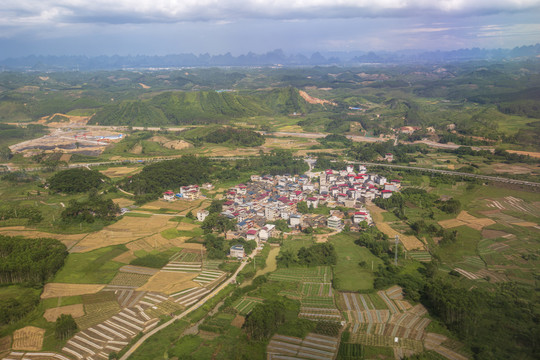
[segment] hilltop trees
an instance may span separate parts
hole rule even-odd
[[[72,169],[64,170],[58,172],[49,179],[49,188],[54,191],[59,192],[68,193],[68,194],[85,192],[94,189],[98,188],[107,177],[96,170],[90,170],[83,168],[76,168]]]

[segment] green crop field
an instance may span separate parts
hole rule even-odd
[[[338,256],[338,261],[333,270],[335,279],[334,285],[336,290],[345,291],[363,291],[373,289],[373,284],[374,276],[371,269],[377,269],[382,260],[375,256],[366,248],[354,244],[354,235],[343,234],[331,236],[328,241],[334,245]],[[358,263],[365,260],[368,268],[363,268]]]
[[[101,248],[87,253],[73,253],[68,256],[64,266],[56,275],[53,282],[70,283],[108,284],[116,274],[119,268],[125,264],[117,262],[111,260],[126,251],[125,245]]]

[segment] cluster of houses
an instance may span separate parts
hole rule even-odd
[[[372,225],[372,218],[364,206],[377,197],[388,198],[395,192],[400,190],[401,184],[399,180],[389,180],[377,174],[367,174],[365,166],[360,166],[357,173],[350,164],[346,169],[341,171],[329,170],[321,172],[308,172],[303,175],[286,175],[266,176],[252,175],[250,182],[238,185],[228,190],[225,196],[222,215],[237,221],[236,230],[226,233],[227,239],[241,238],[263,242],[272,237],[279,237],[279,232],[272,223],[278,220],[285,220],[291,229],[300,231],[309,228],[326,227],[340,231],[346,226],[353,230],[360,230],[362,226]],[[325,206],[335,210],[330,210],[330,216],[313,213],[301,213],[297,205],[304,201],[308,209]],[[209,212],[201,209],[197,214],[197,220],[204,221]],[[341,211],[338,206],[355,210],[345,212]]]
[[[190,201],[199,199],[202,195],[200,190],[202,188],[207,190],[211,190],[215,187],[210,183],[206,183],[199,187],[199,185],[195,185],[181,186],[178,193],[172,192],[174,191],[169,190],[163,193],[163,199],[166,201],[174,201],[178,199],[188,200]]]

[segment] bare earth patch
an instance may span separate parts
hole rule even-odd
[[[17,330],[13,333],[13,344],[12,346],[13,350],[19,350],[38,351],[42,348],[45,331],[45,329],[38,328],[33,326],[28,326],[21,329]]]
[[[182,290],[194,287],[200,287],[200,285],[192,281],[192,279],[198,276],[198,273],[190,273],[168,272],[161,271],[151,277],[147,283],[136,290],[139,291],[144,291],[159,292],[167,294],[171,294]]]
[[[538,224],[531,222],[519,222],[511,224],[514,225],[526,227],[534,227]]]
[[[134,201],[124,198],[116,198],[118,199],[113,199],[113,201],[116,205],[117,203],[120,208],[126,208],[133,205],[134,203]]]
[[[105,285],[95,284],[76,284],[54,283],[47,283],[41,296],[42,299],[48,298],[63,297],[79,295],[96,293],[105,287]]]
[[[0,339],[0,353],[1,353],[10,349],[11,345],[11,336],[8,335],[1,338]]]
[[[338,105],[334,102],[313,97],[306,93],[305,91],[299,90],[299,93],[302,98],[307,102],[311,104],[322,104],[320,105],[328,104],[333,106],[337,106]]]
[[[83,304],[76,304],[74,305],[70,305],[48,309],[47,309],[43,315],[46,320],[50,322],[55,322],[58,317],[63,314],[71,315],[74,319],[83,316],[85,313]]]
[[[507,236],[505,235],[510,235],[507,233],[502,231],[485,229],[483,230],[482,231],[482,236],[483,238],[492,239]]]
[[[130,167],[112,167],[105,170],[101,170],[100,172],[105,175],[112,178],[117,177],[122,177],[135,174],[141,171],[143,167],[136,167],[138,168]]]
[[[231,325],[237,327],[237,328],[241,328],[245,321],[245,317],[241,315],[236,315],[236,316],[231,323]]]
[[[183,140],[171,140],[163,136],[154,136],[148,140],[156,142],[165,147],[169,149],[181,150],[186,149],[191,147],[193,146],[189,143]]]
[[[465,225],[476,230],[481,230],[485,227],[496,223],[494,221],[488,218],[478,218],[470,214],[465,211],[461,211],[455,219],[443,220],[438,222],[443,228],[447,229]]]

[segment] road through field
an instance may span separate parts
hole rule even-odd
[[[182,319],[190,313],[204,305],[206,302],[214,297],[222,290],[228,285],[234,282],[239,272],[245,267],[249,260],[253,258],[256,254],[255,250],[249,257],[243,260],[241,264],[232,276],[216,288],[205,297],[180,314],[152,330],[143,336],[134,344],[131,347],[119,360],[126,360],[149,338],[161,330],[167,327],[173,323],[177,320]]]

